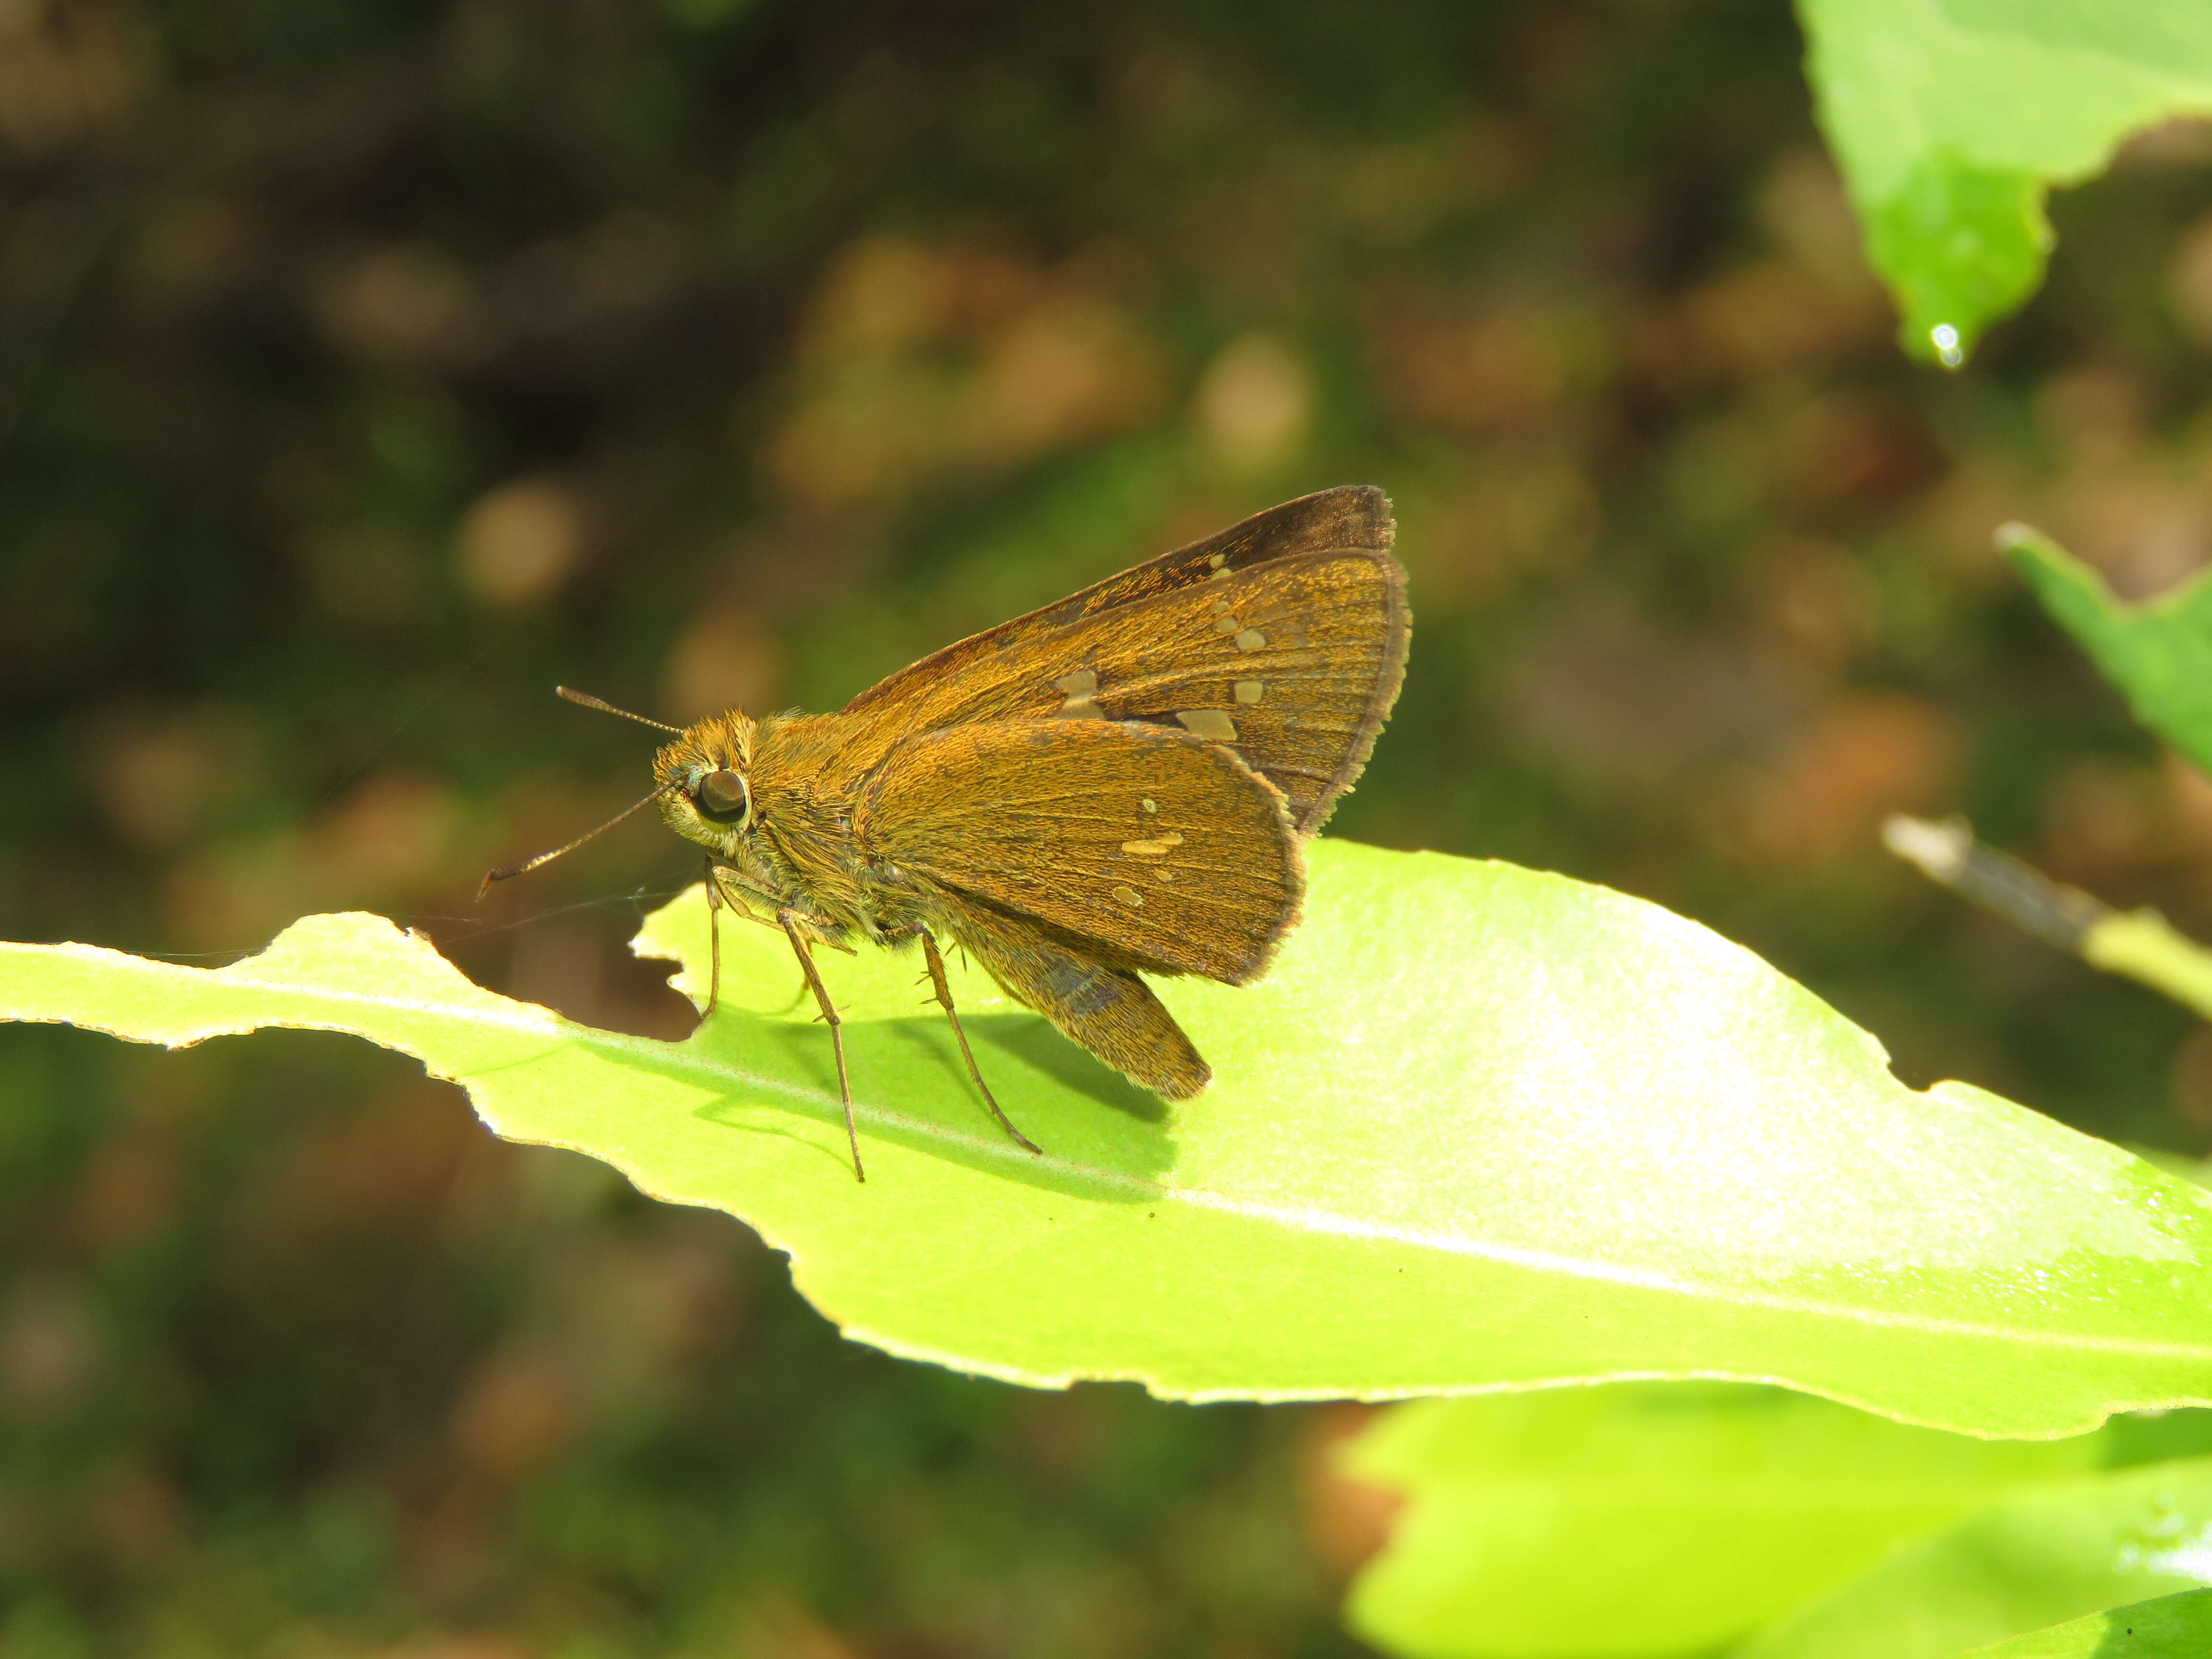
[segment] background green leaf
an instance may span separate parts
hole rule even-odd
[[[1818,115],[1862,221],[1869,258],[1899,298],[1905,346],[1917,356],[1957,362],[1989,324],[2021,303],[2040,280],[2051,239],[2043,204],[2047,188],[2092,177],[2129,132],[2177,113],[2212,110],[2212,12],[2196,0],[2128,0],[2127,4],[2084,5],[2068,0],[1800,0]]]
[[[2212,1216],[2202,1189],[1969,1085],[1904,1089],[1869,1036],[1738,946],[1647,902],[1514,866],[1319,843],[1306,920],[1270,977],[1244,990],[1184,981],[1166,989],[1220,1081],[1172,1114],[1068,1045],[973,972],[957,980],[981,1059],[1019,1124],[1052,1154],[1033,1162],[985,1119],[906,958],[873,951],[828,963],[844,1006],[872,1180],[860,1187],[847,1165],[825,1034],[812,1020],[780,934],[727,929],[723,1017],[680,1044],[593,1031],[472,987],[429,948],[367,916],[310,918],[258,957],[210,973],[76,947],[5,946],[4,1012],[174,1043],[272,1023],[351,1030],[412,1054],[464,1085],[500,1133],[592,1152],[659,1197],[731,1210],[791,1255],[800,1288],[851,1334],[898,1352],[1031,1383],[1127,1376],[1183,1398],[1395,1395],[1644,1375],[1775,1380],[1923,1423],[2001,1436],[2077,1432],[2115,1408],[2206,1400],[2212,1371]],[[643,948],[704,967],[703,908],[695,896],[653,917]]]
[[[2200,1589],[2111,1609],[1973,1650],[1958,1659],[2197,1659],[2212,1650],[2212,1590]]]
[[[1937,1531],[2022,1484],[2082,1474],[2104,1461],[2105,1435],[2039,1443],[1990,1442],[1906,1426],[1801,1395],[1751,1386],[1637,1384],[1410,1404],[1389,1412],[1346,1450],[1345,1469],[1355,1478],[1407,1496],[1387,1548],[1364,1571],[1351,1593],[1347,1616],[1359,1634],[1390,1652],[1428,1659],[1510,1655],[1561,1659],[1627,1659],[1706,1650],[1847,1583],[1902,1541]]]
[[[1740,1650],[1740,1659],[1945,1659],[1962,1650],[2126,1603],[2203,1584],[2212,1575],[2212,1457],[2134,1469],[2015,1498],[1895,1557],[1839,1593],[1770,1629]]]
[[[2001,533],[2013,562],[2049,611],[2119,688],[2139,720],[2208,770],[2212,770],[2212,572],[2202,573],[2153,600],[2134,605],[2118,599],[2099,572],[2027,526],[2008,526]]]

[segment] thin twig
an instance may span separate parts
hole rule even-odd
[[[2054,881],[2015,858],[1977,842],[1966,820],[1955,817],[1939,823],[1893,814],[1883,825],[1882,838],[1889,849],[1922,870],[1931,879],[1994,911],[2023,929],[2102,969],[2135,979],[2212,1018],[2212,952],[2179,933],[2154,909],[2118,912],[2084,891]]]

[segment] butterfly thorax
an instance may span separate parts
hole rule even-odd
[[[854,777],[841,758],[850,752],[838,715],[779,714],[755,721],[734,711],[690,727],[662,750],[654,764],[663,817],[677,833],[702,846],[738,878],[740,890],[797,912],[823,938],[841,941],[848,933],[874,939],[912,924],[893,894],[878,894],[853,835]],[[884,898],[891,898],[892,916],[881,914]]]

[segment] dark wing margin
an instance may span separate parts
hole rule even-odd
[[[1113,966],[1163,973],[1188,973],[1239,985],[1260,975],[1299,914],[1305,879],[1298,838],[1281,793],[1226,748],[1189,733],[1100,720],[1030,720],[948,727],[908,739],[870,778],[854,813],[854,837],[887,885],[917,878],[1041,923]]]
[[[1382,568],[1384,617],[1374,684],[1356,730],[1342,750],[1334,775],[1311,802],[1302,805],[1297,822],[1302,834],[1316,834],[1333,810],[1337,799],[1350,789],[1362,772],[1402,687],[1410,636],[1410,608],[1407,599],[1405,572],[1395,557],[1382,552],[1375,562]]]

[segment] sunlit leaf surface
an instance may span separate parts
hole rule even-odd
[[[2100,573],[2033,530],[2012,525],[2002,533],[2014,562],[2048,610],[2122,691],[2138,720],[2208,770],[2212,770],[2212,572],[2201,574],[2148,602],[2130,605],[2116,598]]]
[[[655,1196],[729,1210],[792,1255],[799,1287],[854,1336],[899,1352],[1028,1382],[1131,1376],[1177,1397],[1389,1395],[1629,1376],[1700,1376],[1781,1382],[1922,1423],[2005,1436],[2083,1431],[2112,1409],[2212,1398],[2212,1199],[2120,1151],[1963,1084],[1916,1093],[1894,1081],[1874,1039],[1747,952],[1691,922],[1619,893],[1510,866],[1321,843],[1304,923],[1268,978],[1246,990],[1171,981],[1164,993],[1218,1073],[1208,1093],[1171,1111],[1078,1051],[972,972],[957,980],[981,1062],[1044,1160],[1014,1148],[984,1116],[907,957],[873,950],[824,963],[848,1026],[870,1179],[855,1184],[846,1160],[829,1053],[780,935],[747,926],[726,929],[725,1013],[678,1045],[588,1030],[471,986],[426,945],[366,915],[308,918],[258,957],[210,972],[76,946],[0,946],[0,1012],[176,1044],[271,1024],[350,1030],[413,1054],[465,1086],[495,1130],[602,1157]],[[643,948],[684,957],[693,992],[703,976],[704,911],[695,894],[651,919]]]
[[[1942,1659],[1978,1646],[2117,1607],[2201,1586],[2212,1576],[2212,1458],[2146,1467],[2021,1496],[1897,1556],[1832,1597],[1782,1623],[1740,1649],[1734,1659]],[[2051,1649],[2056,1653],[2130,1651],[2094,1645]],[[2148,1649],[2149,1653],[2185,1653],[2192,1659],[2211,1649]],[[2203,1625],[2204,1608],[2186,1607],[2183,1620]]]
[[[2197,0],[2127,0],[2123,5],[2069,0],[1799,0],[1819,116],[1862,221],[1870,259],[1900,301],[1907,349],[1955,362],[1990,323],[2017,307],[2039,283],[2051,240],[2043,204],[2049,187],[2080,182],[2103,168],[2117,144],[2130,133],[2173,114],[2212,110],[2212,9]]]
[[[1631,1659],[1707,1651],[1850,1582],[1900,1543],[1933,1534],[2025,1484],[2081,1475],[2100,1463],[2104,1436],[2037,1442],[1992,1442],[1907,1426],[1798,1394],[1742,1385],[1644,1384],[1410,1403],[1386,1413],[1346,1451],[1347,1474],[1406,1497],[1388,1546],[1355,1583],[1346,1611],[1355,1631],[1385,1651],[1419,1659],[1480,1659],[1504,1654],[1560,1659]]]
[[[2212,1589],[2197,1589],[2118,1607],[1975,1649],[1958,1659],[2202,1659],[2212,1651]]]

